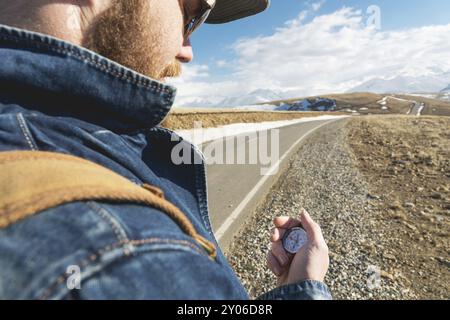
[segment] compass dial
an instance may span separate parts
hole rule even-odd
[[[294,254],[298,252],[301,248],[301,247],[305,245],[307,241],[307,235],[304,229],[297,227],[298,228],[293,228],[287,231],[284,236],[282,240],[283,246],[286,251],[292,254]]]

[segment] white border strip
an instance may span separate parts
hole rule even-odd
[[[270,169],[259,181],[230,215],[223,223],[215,233],[215,236],[218,241],[223,237],[230,227],[239,216],[247,205],[252,199],[259,190],[280,165],[285,159],[293,150],[299,144],[307,137],[315,131],[324,126],[333,122],[340,120],[341,119],[333,119],[335,120],[328,121],[310,130],[296,141],[284,154]]]

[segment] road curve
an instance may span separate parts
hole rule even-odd
[[[420,103],[415,101],[413,105],[408,114],[411,115],[416,116],[420,116],[425,106],[425,104],[424,103]]]
[[[263,165],[258,160],[257,164],[236,164],[208,164],[207,169],[207,178],[211,221],[215,235],[222,249],[226,252],[230,243],[248,217],[253,213],[260,201],[264,199],[273,184],[287,166],[291,157],[298,149],[303,141],[307,136],[321,127],[338,120],[324,120],[301,123],[279,128],[279,158],[273,160],[270,165]],[[259,142],[263,141],[260,136],[244,139],[240,136],[230,137],[226,139],[230,144],[230,138],[235,148],[230,148],[229,154],[243,152],[248,156],[250,152],[255,152]],[[203,152],[208,148],[215,148],[227,155],[227,149],[222,147],[227,143],[222,140],[207,143],[202,146]],[[265,175],[261,174],[261,168],[272,170],[272,175]],[[269,151],[272,146],[269,137],[268,147]],[[270,137],[271,129],[266,136]]]

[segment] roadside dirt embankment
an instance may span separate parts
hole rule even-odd
[[[268,196],[235,239],[227,255],[234,269],[253,298],[275,286],[275,278],[266,266],[266,255],[270,245],[269,240],[273,217],[284,215],[296,216],[302,207],[306,208],[322,227],[330,252],[330,268],[326,280],[335,299],[447,299],[450,295],[450,192],[450,117],[371,116],[351,118],[328,125],[310,136],[292,159],[290,166],[273,187]]]

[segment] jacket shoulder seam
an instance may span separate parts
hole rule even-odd
[[[94,201],[86,201],[85,203],[91,211],[109,224],[116,237],[119,242],[128,242],[129,239],[125,230],[120,222],[103,206],[99,203]]]
[[[36,151],[38,150],[37,144],[32,135],[27,124],[23,114],[19,112],[16,116],[18,123],[22,133],[24,136],[27,143],[31,150]]]

